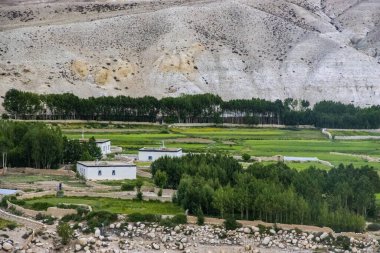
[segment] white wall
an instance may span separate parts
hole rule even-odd
[[[114,167],[104,167],[100,166],[94,167],[88,167],[78,163],[77,166],[77,171],[88,180],[113,180],[132,179],[136,179],[136,166]],[[111,175],[113,171],[115,171],[115,175]],[[99,171],[101,171],[101,175],[98,174]]]
[[[111,142],[109,141],[101,143],[96,143],[96,145],[100,148],[103,155],[111,153]]]
[[[151,151],[139,151],[138,158],[139,161],[154,161],[161,157],[167,156],[170,157],[181,157],[182,155],[182,150],[175,152],[171,152],[159,151],[161,152],[155,151],[157,152]]]

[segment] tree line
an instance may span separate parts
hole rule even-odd
[[[362,108],[331,101],[322,101],[311,107],[309,101],[289,99],[272,101],[257,98],[247,99],[238,99],[223,101],[219,96],[211,94],[185,95],[178,97],[167,97],[159,100],[153,97],[149,96],[135,98],[127,96],[110,96],[100,97],[80,98],[70,93],[58,94],[38,94],[11,89],[5,95],[3,105],[8,114],[3,114],[2,118],[27,119],[54,119],[108,120],[127,121],[180,123],[226,123],[249,124],[253,125],[262,124],[307,125],[312,125],[317,127],[340,128],[360,128],[367,129],[380,127],[380,106],[374,106],[366,108]]]
[[[284,163],[265,165],[256,163],[243,170],[240,164],[233,158],[226,156],[206,154],[198,155],[191,154],[180,158],[161,158],[152,163],[152,173],[156,182],[165,177],[162,186],[177,189],[174,201],[193,214],[202,213],[223,218],[232,217],[242,219],[257,219],[275,223],[289,223],[328,226],[337,231],[363,231],[365,224],[365,217],[376,217],[375,193],[380,190],[380,179],[374,168],[364,167],[358,170],[351,165],[345,166],[341,165],[329,171],[317,169],[313,167],[302,171],[291,169]]]
[[[95,140],[92,136],[88,141],[70,140],[62,136],[61,128],[39,123],[33,123],[15,122],[0,120],[0,154],[6,154],[6,163],[7,167],[28,167],[49,169],[54,168],[58,168],[60,164],[69,163],[74,163],[79,160],[91,160],[100,159],[102,155],[100,148],[96,146]]]

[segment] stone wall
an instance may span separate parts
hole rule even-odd
[[[77,214],[77,210],[73,209],[66,209],[54,207],[50,207],[46,210],[48,211],[37,211],[29,209],[24,208],[18,205],[12,203],[8,201],[8,208],[11,207],[12,207],[19,211],[23,213],[23,215],[33,218],[35,218],[37,214],[49,215],[54,217],[61,218],[66,215],[71,214]]]
[[[21,224],[29,228],[31,228],[34,230],[40,230],[46,227],[45,226],[43,223],[39,222],[23,217],[14,215],[9,213],[5,211],[0,209],[0,218],[7,220],[17,222],[15,223]]]
[[[77,210],[73,209],[65,209],[54,207],[49,207],[45,213],[48,215],[58,218],[61,218],[66,215],[73,214],[77,214]]]

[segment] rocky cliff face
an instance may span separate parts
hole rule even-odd
[[[15,88],[42,93],[72,92],[79,96],[128,95],[133,96],[152,95],[158,97],[209,92],[218,94],[225,99],[259,97],[269,99],[284,99],[288,97],[308,100],[313,103],[322,100],[334,100],[364,106],[380,103],[380,1],[376,0],[226,0],[171,0],[159,1],[137,0],[133,1],[101,1],[97,2],[51,1],[2,1],[0,12],[0,93],[2,97],[8,89]]]

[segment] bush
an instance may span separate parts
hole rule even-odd
[[[9,119],[9,115],[5,113],[4,112],[1,116],[2,119]]]
[[[201,226],[205,224],[204,223],[205,220],[203,212],[201,208],[199,208],[197,212],[197,225]]]
[[[349,250],[350,248],[350,238],[349,238],[346,236],[339,236],[337,237],[335,242],[336,246],[340,247],[344,250]]]
[[[87,224],[92,230],[96,227],[108,226],[108,225],[117,220],[117,214],[112,213],[105,211],[100,211],[96,212],[91,212],[86,216]]]
[[[135,186],[136,186],[138,192],[142,191],[141,190],[141,188],[143,184],[144,183],[142,179],[138,178],[135,182]]]
[[[86,217],[81,214],[77,213],[79,214],[69,214],[62,217],[61,220],[62,222],[66,222],[73,221],[78,222],[82,221],[86,219]]]
[[[57,227],[57,234],[61,237],[62,241],[62,245],[63,243],[65,245],[69,243],[73,235],[73,230],[68,223],[60,223]]]
[[[129,222],[158,222],[161,220],[161,216],[160,215],[148,214],[134,213],[130,213],[127,218]]]
[[[241,227],[242,225],[236,221],[236,219],[232,217],[228,217],[230,218],[226,218],[224,222],[224,227],[225,225],[226,230],[234,230]]]
[[[160,188],[157,194],[160,198],[161,197],[163,192],[162,188]]]
[[[57,190],[56,197],[64,197],[64,191],[63,190],[59,190],[58,192]]]
[[[160,224],[162,226],[169,227],[173,227],[180,224],[186,224],[187,222],[187,216],[182,214],[178,214],[180,215],[175,215],[171,218],[169,218],[161,219]]]
[[[17,226],[17,224],[12,222],[12,223],[7,224],[6,227],[11,230],[14,230]]]
[[[177,225],[180,224],[186,224],[187,222],[187,216],[184,214],[176,214],[178,215],[174,215],[171,219],[173,223]]]
[[[138,191],[136,195],[136,200],[142,201],[143,199],[143,193],[140,191]]]
[[[9,212],[13,214],[18,216],[22,216],[23,214],[23,212],[19,210],[18,211],[15,207],[11,207],[7,210],[9,210]]]
[[[43,223],[49,225],[53,225],[55,220],[57,219],[49,215],[45,215],[40,213],[38,213],[35,218],[37,219],[35,220],[42,220]]]
[[[132,182],[125,182],[127,183],[123,183],[121,186],[121,191],[134,191],[135,187],[135,184]]]
[[[251,158],[251,156],[249,154],[245,153],[241,155],[243,156],[242,157],[243,161],[248,162]]]
[[[369,224],[367,227],[367,230],[370,231],[379,231],[380,229],[380,224],[376,223],[371,223],[373,224]]]
[[[34,210],[40,211],[47,210],[49,207],[53,207],[54,205],[47,202],[36,202],[32,204],[31,207]]]

